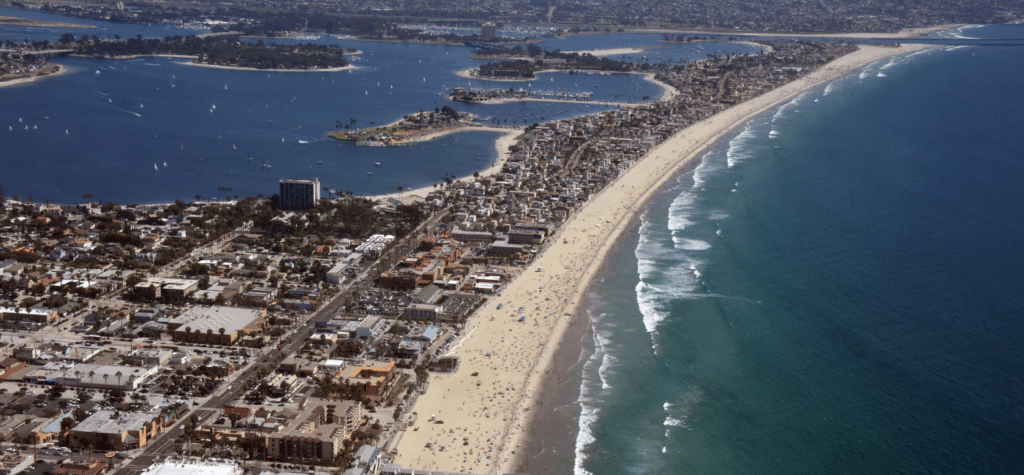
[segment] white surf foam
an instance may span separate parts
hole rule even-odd
[[[675,244],[676,249],[695,251],[703,251],[711,248],[711,244],[697,239],[689,239],[673,236],[673,240]]]
[[[878,72],[876,77],[883,78],[887,77],[887,75],[882,72]]]
[[[592,377],[598,372],[605,350],[593,322],[590,329],[594,335],[595,351],[584,365],[580,390],[579,403],[581,408],[581,412],[578,424],[578,432],[574,450],[575,454],[573,471],[574,475],[594,475],[582,467],[586,459],[585,451],[587,446],[596,442],[591,426],[597,421],[599,413],[597,401],[594,397],[592,387],[596,384]],[[595,367],[599,368],[596,372]]]
[[[822,95],[826,96],[833,92],[834,90],[835,85],[836,81],[831,81],[825,88]]]
[[[664,419],[663,425],[668,426],[682,427],[685,426],[685,421],[678,419],[669,416]]]
[[[778,119],[787,117],[787,112],[796,107],[800,102],[808,94],[809,93],[805,91],[797,96],[789,102],[779,107],[773,115],[771,121],[773,123]]]
[[[769,138],[774,138],[778,137],[779,133],[779,131],[777,130],[771,130],[768,135]]]
[[[683,192],[672,202],[669,208],[667,227],[670,231],[681,231],[695,223],[692,220],[693,207],[696,197],[692,192]]]
[[[737,164],[751,157],[749,143],[756,137],[752,129],[752,123],[748,122],[742,133],[730,140],[728,149],[726,153],[727,161],[727,167],[731,168]]]

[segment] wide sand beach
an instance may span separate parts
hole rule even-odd
[[[659,145],[577,211],[548,242],[537,259],[502,291],[492,297],[467,324],[451,353],[462,358],[461,370],[453,374],[431,374],[429,391],[418,400],[415,409],[419,419],[404,432],[395,461],[406,467],[475,473],[511,472],[520,467],[531,425],[538,414],[538,394],[543,382],[551,377],[551,362],[575,316],[589,282],[601,267],[601,261],[623,233],[635,225],[634,215],[659,188],[698,157],[709,146],[755,116],[790,99],[801,92],[841,76],[878,59],[930,47],[922,45],[911,45],[898,48],[867,46],[831,62],[800,79],[724,111],[683,130]]]

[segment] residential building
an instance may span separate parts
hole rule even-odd
[[[315,207],[320,198],[320,183],[315,176],[311,180],[295,179],[282,179],[279,183],[279,208],[282,210],[307,210]]]
[[[362,418],[361,405],[353,401],[345,401],[339,402],[320,399],[309,399],[299,412],[284,414],[287,419],[278,430],[267,437],[267,455],[269,459],[286,460],[294,458],[333,461],[344,447],[343,443],[360,424]]]

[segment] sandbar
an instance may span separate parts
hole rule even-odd
[[[511,472],[518,468],[532,419],[540,413],[536,399],[542,383],[549,375],[551,360],[577,310],[590,281],[601,266],[602,260],[625,230],[634,228],[636,212],[670,179],[701,156],[704,150],[742,124],[804,91],[851,72],[871,62],[887,57],[930,47],[925,45],[908,45],[900,48],[864,46],[823,66],[804,77],[718,113],[675,134],[646,155],[596,195],[553,234],[536,260],[496,295],[492,296],[466,324],[461,340],[456,340],[450,354],[461,357],[461,368],[454,374],[432,373],[429,390],[416,402],[417,421],[402,434],[395,461],[405,467],[476,473]],[[430,422],[431,415],[444,424]]]

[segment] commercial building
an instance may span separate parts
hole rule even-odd
[[[55,371],[56,375],[47,376],[47,380],[53,379],[57,384],[67,387],[74,387],[103,389],[107,390],[118,389],[125,391],[134,391],[148,379],[157,373],[158,366],[143,367],[112,365],[79,364],[69,368]]]
[[[307,210],[315,207],[320,198],[320,183],[315,176],[311,180],[295,179],[282,179],[279,183],[279,208],[282,210]]]
[[[47,324],[57,319],[58,315],[57,311],[52,309],[40,309],[12,307],[0,307],[0,318],[7,323],[22,321],[40,324]]]
[[[198,461],[191,460],[187,461],[168,461],[158,464],[153,465],[139,475],[243,475],[243,468],[236,464],[205,461],[202,462]]]
[[[84,447],[88,446],[100,450],[129,450],[143,447],[154,437],[162,431],[161,417],[160,413],[138,412],[120,412],[101,410],[82,421],[69,431],[69,444],[73,447]]]
[[[137,296],[149,299],[156,300],[164,298],[174,300],[183,300],[198,289],[198,280],[169,278],[160,278],[154,277],[135,285],[134,291]]]
[[[12,454],[9,453],[0,455],[0,475],[13,475],[23,471],[30,467],[34,463],[35,459],[32,454],[27,454],[23,455],[19,454]]]
[[[179,341],[231,345],[244,335],[263,333],[266,328],[265,316],[267,310],[216,306],[212,307],[193,307],[168,322],[168,328],[175,340]]]
[[[100,475],[107,469],[107,462],[97,459],[78,460],[70,459],[58,465],[53,470],[53,475]]]
[[[146,366],[159,366],[166,365],[170,360],[173,354],[173,350],[156,348],[141,348],[133,351],[128,357],[131,362]]]

